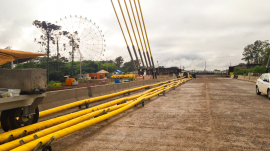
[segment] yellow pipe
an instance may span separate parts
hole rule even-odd
[[[100,113],[107,111],[107,110],[111,112],[112,111],[122,107],[132,102],[128,102],[123,104],[109,107],[110,108],[107,108],[90,113],[84,115],[68,121],[52,127],[41,131],[34,134],[29,135],[19,139],[0,145],[0,151],[3,150],[9,150],[14,148],[20,146],[20,142],[18,141],[22,140],[26,143],[30,142],[30,141],[34,140],[34,135],[37,135],[39,138],[49,134],[55,132],[73,125],[77,124],[81,122],[89,119],[96,116],[100,115]],[[145,94],[140,97],[148,95],[146,92]],[[153,92],[149,92],[149,94],[155,93]],[[161,90],[162,88],[158,89]]]
[[[26,136],[22,138],[6,143],[2,145],[0,145],[0,151],[5,151],[10,150],[19,146],[20,146],[20,142],[18,141],[22,140],[26,143],[27,143],[34,140],[34,135],[37,135],[39,138],[45,136],[49,134],[60,130],[71,126],[79,123],[83,121],[87,120],[91,118],[99,115],[103,112],[106,112],[107,110],[112,111],[122,107],[132,102],[128,102],[123,104],[114,106],[100,110],[91,113],[85,114],[87,115],[81,116],[63,123],[47,129],[41,131],[31,135]]]
[[[0,134],[0,143],[2,143],[6,141],[10,135],[13,135],[14,138],[18,138],[23,132],[25,129],[27,132],[27,134],[29,134],[37,131],[40,130],[56,125],[74,118],[85,114],[90,113],[94,110],[94,111],[108,107],[121,102],[125,100],[131,100],[136,98],[140,96],[141,95],[136,95],[130,97],[122,98],[106,103],[100,105],[87,109],[77,112],[69,114],[59,117],[41,122],[30,125],[13,130]]]
[[[58,112],[71,108],[84,104],[86,102],[90,102],[88,103],[98,101],[100,100],[109,98],[117,96],[128,92],[128,90],[124,90],[126,91],[123,91],[115,93],[110,94],[97,97],[89,99],[86,99],[79,101],[71,103],[57,107],[43,111],[39,113],[39,118],[52,114]],[[145,88],[145,86],[141,87],[140,87],[135,90],[137,90]]]
[[[161,91],[155,93],[144,97],[140,97],[133,101],[129,104],[121,108],[111,112],[105,115],[83,122],[67,128],[61,130],[45,136],[28,143],[21,146],[17,148],[13,149],[13,151],[19,150],[17,151],[26,150],[30,150],[34,149],[36,145],[40,142],[42,142],[44,146],[45,142],[46,143],[54,136],[56,140],[60,138],[70,134],[77,131],[85,128],[92,125],[105,120],[114,116],[121,113],[137,104],[143,99],[147,99],[155,96],[163,92]],[[164,89],[165,91],[168,90],[174,86],[175,85],[172,85]],[[175,84],[176,86],[181,82],[177,82],[179,83]]]
[[[76,107],[85,103],[86,102],[93,102],[117,96],[128,92],[129,91],[131,92],[145,88],[149,86],[151,86],[153,85],[148,85],[148,86],[144,86],[131,89],[122,91],[120,92],[110,94],[97,97],[89,99],[86,99],[71,103],[57,107],[40,112],[39,113],[39,118],[55,113],[71,108]],[[160,83],[165,83],[163,82],[162,82]]]
[[[85,110],[73,113],[59,117],[45,121],[30,125],[23,127],[10,131],[0,134],[0,143],[2,143],[6,141],[10,135],[13,135],[14,138],[18,138],[23,132],[25,130],[27,131],[27,135],[28,134],[53,126],[64,122],[74,118],[91,112],[96,110],[105,108],[116,104],[121,102],[125,100],[131,100],[141,96],[142,95],[137,95],[133,96],[124,98],[117,99],[113,101],[108,102]],[[143,94],[153,91],[153,90],[164,86],[164,85],[159,87],[150,89],[150,90],[143,92]],[[135,90],[136,88],[135,89],[131,89],[131,90]],[[143,86],[146,87],[148,86]]]

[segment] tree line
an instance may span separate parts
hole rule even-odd
[[[268,40],[263,41],[259,40],[257,40],[252,44],[250,44],[245,47],[242,55],[243,55],[242,61],[243,59],[246,63],[247,64],[258,64],[256,67],[248,69],[239,69],[235,68],[234,70],[234,74],[237,75],[241,75],[246,74],[246,75],[250,72],[257,74],[268,72],[266,66],[268,62],[270,51],[270,45]],[[241,63],[238,65],[245,65],[245,63]],[[260,65],[262,66],[259,66]]]
[[[47,58],[49,61],[49,79],[55,81],[64,81],[64,76],[69,75],[71,75],[72,70],[71,65],[71,61],[64,57],[59,58],[59,60],[57,63],[57,56],[52,56],[48,58],[46,57],[38,57],[30,61],[24,63],[18,64],[15,65],[14,69],[38,68],[47,69]],[[82,74],[89,73],[95,73],[103,69],[111,73],[118,69],[126,73],[135,71],[132,61],[130,61],[124,62],[124,59],[120,56],[113,60],[103,61],[96,61],[86,60],[82,61],[81,70],[82,68]],[[74,61],[74,75],[80,74],[80,61]],[[10,68],[10,64],[8,62],[7,64],[1,65],[0,64],[0,68]],[[57,68],[59,64],[59,72]]]
[[[242,56],[243,54],[243,56],[242,60],[246,61],[247,64],[260,64],[265,65],[267,64],[270,52],[270,45],[268,40],[263,41],[259,40],[257,40],[252,44],[250,44],[245,47]]]

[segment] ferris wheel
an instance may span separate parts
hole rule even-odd
[[[104,36],[99,28],[100,27],[96,25],[96,23],[86,17],[83,18],[82,16],[78,17],[69,15],[71,16],[65,16],[64,18],[60,18],[60,20],[55,22],[59,25],[62,26],[62,30],[61,28],[62,34],[59,43],[63,44],[62,47],[63,51],[60,53],[61,57],[69,58],[69,60],[76,61],[87,60],[100,61],[104,55],[106,44],[105,46],[105,41]]]

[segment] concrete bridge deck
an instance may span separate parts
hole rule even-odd
[[[264,96],[257,96],[255,93],[255,83],[214,76],[201,76],[201,77],[188,82],[169,92],[164,96],[160,96],[147,101],[144,107],[135,107],[108,120],[80,131],[56,141],[52,145],[53,150],[64,150],[69,151],[78,150],[82,151],[95,150],[270,150],[270,101]]]

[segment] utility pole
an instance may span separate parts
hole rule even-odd
[[[57,41],[57,71],[59,72],[59,51],[58,38]],[[58,73],[58,74],[59,74],[60,73]]]
[[[205,62],[205,72],[206,70],[206,60]]]
[[[106,57],[106,61],[107,71],[108,73],[108,61]]]
[[[47,33],[46,37],[47,35],[47,84],[49,84],[49,55],[50,53],[49,48],[50,36],[48,32]]]
[[[13,62],[14,61],[10,62],[10,69],[13,69]],[[11,46],[7,46],[5,49],[11,50]]]
[[[75,40],[74,42],[73,36],[71,41],[72,45],[72,51],[71,55],[72,59],[72,70],[71,77],[74,78],[74,66],[73,68],[74,64],[74,48],[75,50],[74,44]]]
[[[158,75],[159,73],[159,65],[157,60],[158,68]]]

